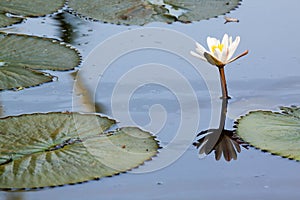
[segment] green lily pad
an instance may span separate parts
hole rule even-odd
[[[51,82],[53,78],[52,76],[45,73],[32,70],[21,67],[11,66],[4,66],[0,67],[0,87],[1,89],[6,88],[10,89],[13,88],[19,89],[27,87],[34,86],[47,82]]]
[[[240,0],[187,0],[164,0],[165,3],[173,6],[174,8],[186,10],[182,14],[178,16],[178,21],[185,22],[197,21],[211,18],[216,17],[220,15],[225,14],[238,7],[240,3]]]
[[[255,111],[251,112],[237,121],[237,134],[244,140],[250,144],[257,148],[271,153],[277,155],[291,159],[300,160],[300,107],[281,107],[282,112],[260,111]]]
[[[17,23],[21,22],[23,19],[24,18],[10,17],[9,17],[3,13],[0,13],[0,27],[4,27]]]
[[[47,14],[50,14],[58,10],[64,6],[65,2],[65,0],[53,0],[49,1],[39,0],[3,0],[5,1],[0,1],[0,27],[4,27],[15,23],[21,22],[24,18],[29,17],[43,16]]]
[[[53,77],[48,74],[36,71],[37,70],[61,70],[61,71],[74,69],[80,62],[80,57],[77,51],[69,46],[62,44],[55,40],[23,35],[13,34],[6,34],[0,33],[0,90],[28,87],[38,85],[42,83],[52,81]]]
[[[224,14],[235,8],[239,5],[240,0],[209,0],[211,1],[203,0],[168,0],[162,1],[156,0],[129,0],[125,1],[115,0],[88,0],[84,1],[78,0],[68,0],[68,6],[77,14],[86,17],[105,22],[117,24],[138,25],[143,25],[150,22],[157,22],[155,21],[170,23],[177,21],[187,23],[193,21],[197,21],[214,17]]]
[[[39,113],[16,116],[12,116],[0,119],[0,188],[4,189],[33,188],[37,188],[49,186],[56,186],[81,182],[108,176],[112,176],[129,170],[142,164],[147,160],[157,154],[158,145],[157,142],[151,134],[134,127],[127,127],[108,131],[116,122],[114,120],[94,114],[66,113],[59,113]]]

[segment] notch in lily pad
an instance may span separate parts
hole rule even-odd
[[[242,117],[236,122],[237,129],[236,130],[237,134],[245,141],[251,145],[265,152],[269,152],[274,155],[279,155],[279,156],[295,160],[300,161],[300,107],[294,106],[289,107],[281,107],[281,112],[263,111],[253,111]]]
[[[28,17],[34,17],[43,16],[55,12],[64,6],[65,2],[65,0],[53,0],[49,1],[41,0],[11,0],[7,1],[0,1],[0,27],[3,27],[22,22],[22,21]]]
[[[144,25],[151,22],[163,22],[170,23],[178,21],[184,23],[188,23],[193,21],[197,21],[214,17],[224,14],[236,8],[239,4],[241,0],[209,0],[211,1],[203,0],[138,0],[129,0],[125,1],[113,0],[88,0],[84,1],[80,0],[69,0],[68,5],[72,12],[84,17],[104,22],[116,24],[137,25]]]
[[[55,40],[37,37],[17,34],[10,34],[0,33],[0,90],[16,89],[21,88],[25,88],[39,85],[46,82],[50,82],[53,80],[53,76],[47,73],[38,70],[55,70],[62,71],[71,70],[80,64],[81,59],[78,51],[70,46]]]
[[[66,113],[54,112],[52,113],[42,113],[28,114],[17,116],[11,116],[0,119],[0,188],[5,189],[37,188],[58,186],[68,184],[73,184],[115,175],[130,170],[139,166],[156,155],[159,146],[154,136],[147,132],[135,127],[124,127],[119,129],[115,129],[116,121],[112,119],[95,114],[87,114],[64,112]]]

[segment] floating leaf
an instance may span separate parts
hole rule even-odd
[[[244,140],[255,147],[260,149],[271,153],[277,155],[291,159],[300,160],[300,107],[281,107],[282,112],[260,111],[255,111],[251,112],[237,121],[237,133]]]
[[[0,188],[35,188],[77,183],[106,176],[112,176],[121,172],[127,171],[140,165],[146,160],[148,160],[157,153],[158,145],[153,136],[149,133],[133,127],[127,127],[108,132],[106,131],[115,124],[114,120],[94,114],[64,113],[57,113],[37,114],[39,113],[18,116],[8,117],[0,119]]]
[[[38,85],[43,83],[52,81],[53,77],[44,73],[28,69],[22,67],[8,66],[4,66],[0,67],[0,87],[1,89],[6,88],[10,88],[8,89],[14,88],[18,88],[34,86]]]
[[[52,13],[63,7],[65,0],[53,0],[49,1],[39,0],[12,0],[6,1],[8,0],[4,1],[0,1],[0,27],[1,27],[7,26],[22,21],[24,17],[32,17],[41,16]]]
[[[116,0],[89,0],[85,1],[77,0],[70,0],[68,3],[69,7],[79,15],[88,17],[93,19],[111,23],[120,24],[128,24],[132,25],[135,24],[142,25],[152,21],[163,21],[172,22],[175,20],[170,17],[166,15],[167,10],[159,5],[155,5],[148,2],[149,1],[137,0],[120,1]]]
[[[24,18],[10,17],[9,17],[5,14],[1,13],[1,11],[0,12],[0,27],[2,27],[9,26],[9,25],[17,23],[22,21],[23,19]],[[0,9],[1,10],[1,7]]]
[[[0,90],[17,88],[20,87],[28,87],[38,85],[42,83],[52,81],[52,77],[47,74],[35,71],[36,69],[47,70],[68,70],[72,69],[78,65],[80,61],[80,58],[77,51],[54,40],[47,39],[31,36],[12,34],[0,34]]]
[[[178,17],[178,20],[182,22],[186,22],[197,21],[204,19],[208,19],[214,17],[224,14],[234,9],[239,5],[240,1],[241,0],[165,0],[166,4],[172,5],[174,8],[186,10],[183,14]]]
[[[155,21],[171,23],[171,22],[180,21],[185,23],[193,21],[197,21],[210,18],[224,14],[235,8],[239,5],[240,0],[209,0],[211,1],[203,0],[168,0],[162,1],[129,0],[125,1],[115,0],[88,0],[84,1],[78,0],[69,0],[68,3],[69,7],[76,13],[80,15],[105,22],[118,24],[139,25],[143,25],[150,22],[155,22]]]

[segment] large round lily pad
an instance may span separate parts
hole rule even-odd
[[[77,51],[69,46],[62,44],[55,40],[23,35],[13,34],[6,34],[0,33],[0,90],[28,87],[38,85],[42,83],[52,81],[52,77],[48,74],[36,71],[37,69],[46,70],[69,70],[74,68],[80,64],[80,57]]]
[[[15,23],[20,22],[26,17],[30,17],[41,16],[52,13],[64,6],[65,0],[52,0],[48,1],[42,0],[4,0],[0,1],[0,27],[2,27],[10,25]]]
[[[193,21],[197,21],[214,17],[224,14],[235,8],[239,5],[240,0],[167,0],[164,1],[160,0],[122,0],[88,0],[84,1],[80,0],[69,0],[68,5],[73,11],[82,16],[91,18],[93,19],[116,24],[141,25],[151,22],[159,21],[169,23],[177,21],[183,22],[185,23]]]
[[[134,127],[128,127],[107,131],[115,124],[114,120],[94,114],[64,113],[48,113],[44,114],[32,114],[8,117],[0,119],[0,188],[33,188],[77,183],[106,176],[111,176],[131,169],[141,165],[144,161],[148,160],[157,153],[158,146],[157,142],[151,134]]]
[[[292,159],[300,160],[300,107],[281,107],[282,112],[260,111],[255,111],[251,112],[237,121],[237,134],[244,140],[255,147],[273,154]]]

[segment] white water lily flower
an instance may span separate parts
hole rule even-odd
[[[225,34],[224,35],[221,43],[220,40],[210,37],[207,38],[207,44],[209,48],[208,52],[203,46],[198,43],[196,43],[196,52],[192,51],[191,52],[192,55],[219,67],[223,67],[227,64],[232,62],[245,55],[249,52],[247,51],[246,51],[238,56],[237,56],[233,58],[232,57],[238,46],[240,41],[240,37],[238,35],[234,41],[232,41],[232,37],[228,37],[228,36],[229,35]]]
[[[208,52],[203,46],[198,43],[196,43],[196,52],[192,51],[190,53],[194,56],[199,58],[210,63],[210,64],[214,65],[218,67],[220,76],[222,92],[223,96],[222,97],[227,99],[230,98],[228,95],[225,75],[224,68],[225,65],[232,62],[245,55],[248,54],[248,50],[247,50],[241,54],[233,58],[232,57],[237,48],[240,41],[240,37],[238,35],[234,41],[232,41],[232,37],[228,37],[228,35],[224,34],[223,38],[221,43],[218,39],[209,37],[207,39],[207,44],[209,48]]]

